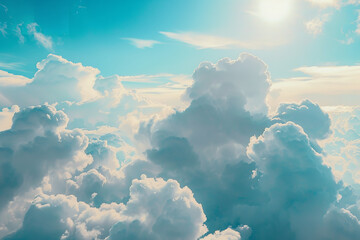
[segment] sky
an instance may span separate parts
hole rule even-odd
[[[109,0],[0,0],[0,239],[151,239],[211,240],[314,239],[360,239],[360,55],[360,2],[356,0]]]

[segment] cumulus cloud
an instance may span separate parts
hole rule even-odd
[[[181,188],[177,182],[173,180],[154,179],[143,176],[140,180],[134,180],[130,188],[130,200],[125,204],[120,203],[102,204],[99,208],[95,208],[83,202],[77,200],[77,198],[71,195],[51,195],[41,194],[34,201],[25,216],[22,228],[4,239],[47,239],[51,238],[62,239],[120,239],[160,239],[196,239],[202,235],[207,231],[206,227],[204,223],[206,219],[200,204],[196,202],[190,189],[186,188]]]
[[[337,183],[331,169],[325,164],[321,149],[314,141],[326,138],[330,133],[330,118],[318,105],[307,100],[297,104],[283,104],[273,119],[268,119],[266,97],[270,84],[269,75],[265,64],[259,59],[251,55],[242,55],[238,60],[224,59],[215,64],[203,63],[194,72],[194,83],[187,92],[192,104],[185,110],[178,112],[161,121],[144,125],[140,130],[138,138],[142,140],[144,135],[149,137],[150,149],[146,151],[148,159],[163,169],[159,174],[165,178],[173,178],[192,189],[197,200],[202,203],[207,219],[207,226],[213,234],[208,238],[223,234],[215,231],[244,223],[253,229],[251,237],[255,239],[268,239],[270,235],[283,239],[319,239],[327,239],[317,230],[328,227],[328,223],[324,220],[327,213],[337,202],[338,193],[342,188],[341,183]],[[229,235],[237,232],[228,230]]]
[[[15,75],[2,70],[0,70],[0,86],[4,87],[5,86],[21,86],[26,85],[26,84],[31,82],[32,80],[23,76],[19,75]]]
[[[360,167],[358,159],[359,159],[360,147],[360,112],[358,108],[354,107],[349,109],[344,108],[330,109],[328,110],[332,120],[332,129],[333,133],[331,137],[325,140],[320,143],[323,147],[327,154],[325,159],[326,163],[330,165],[337,179],[341,179],[345,184],[351,186],[359,195],[360,191],[360,177],[359,173]]]
[[[12,124],[12,119],[15,113],[19,111],[19,107],[16,105],[14,105],[10,108],[3,108],[0,113],[0,131],[2,131],[10,129]]]
[[[262,175],[260,182],[261,188],[266,191],[269,198],[266,204],[270,210],[278,212],[278,226],[272,226],[272,230],[284,239],[296,237],[301,239],[310,238],[315,234],[317,229],[322,223],[322,218],[327,210],[336,199],[337,191],[338,187],[332,174],[331,169],[323,164],[321,156],[313,149],[307,136],[301,127],[290,122],[283,124],[276,124],[265,130],[261,137],[252,139],[247,150],[248,156],[256,162]],[[286,230],[282,228],[286,225],[290,227]],[[306,232],[301,230],[305,228]]]
[[[54,54],[38,64],[38,71],[31,82],[24,86],[32,90],[36,102],[47,101],[54,104],[25,108],[26,104],[2,110],[6,117],[13,115],[11,128],[0,133],[0,187],[4,193],[0,198],[1,207],[0,219],[10,218],[0,223],[0,235],[8,239],[120,239],[260,239],[333,239],[345,239],[358,236],[360,214],[356,187],[339,182],[328,158],[348,143],[346,153],[340,156],[352,155],[354,162],[358,154],[356,142],[359,135],[358,119],[351,113],[342,128],[330,129],[330,117],[318,105],[308,100],[282,104],[273,116],[269,116],[267,101],[271,83],[267,66],[261,59],[249,54],[243,54],[237,59],[222,59],[216,63],[202,62],[194,72],[192,85],[187,88],[186,95],[189,105],[161,118],[144,118],[135,137],[124,136],[121,129],[133,126],[127,120],[141,116],[141,112],[136,113],[132,110],[139,107],[138,96],[125,88],[121,76],[101,77],[97,69],[70,62]],[[347,138],[342,145],[328,148],[326,141],[331,132],[338,138]],[[324,73],[323,69],[313,68],[313,76],[344,74],[343,68]],[[15,87],[1,93],[10,100],[15,101],[20,87]],[[71,90],[54,96],[40,95],[45,86],[49,86],[49,93],[56,93],[55,88]],[[76,125],[86,129],[68,130]],[[334,117],[330,114],[332,121],[341,126]],[[86,117],[84,125],[77,122]],[[147,82],[157,78],[147,78]]]
[[[217,230],[214,234],[209,234],[203,238],[200,239],[203,240],[243,240],[248,239],[249,235],[250,233],[251,235],[251,229],[246,225],[244,226],[240,226],[234,230],[235,229],[228,228],[222,231]]]
[[[6,84],[0,91],[0,105],[10,107],[15,104],[21,107],[26,107],[45,103],[54,104],[68,115],[70,119],[69,128],[85,128],[92,130],[102,126],[119,127],[119,117],[124,121],[128,121],[131,116],[138,112],[138,120],[147,119],[160,112],[172,112],[168,104],[172,106],[181,108],[184,104],[180,98],[189,84],[189,80],[185,77],[168,74],[156,76],[119,76],[117,75],[106,77],[101,76],[98,69],[69,61],[57,55],[49,54],[46,59],[40,61],[37,65],[38,70],[32,79],[14,75],[4,72],[2,83],[0,78],[0,85]],[[145,81],[156,81],[153,87],[147,89],[125,88],[123,82],[131,83]],[[158,87],[164,91],[154,91],[156,85]]]
[[[38,70],[30,83],[27,79],[23,78],[22,82],[28,82],[24,87],[10,87],[2,88],[1,94],[12,103],[21,106],[25,106],[41,104],[45,102],[53,103],[65,101],[73,101],[77,102],[88,101],[98,97],[100,95],[97,91],[93,89],[99,70],[91,67],[85,67],[81,64],[68,61],[57,55],[49,54],[48,57],[37,64],[37,68]],[[15,76],[7,76],[10,77],[15,78]]]
[[[1,176],[0,187],[2,192],[7,194],[2,194],[0,200],[0,206],[3,208],[18,192],[25,191],[39,186],[44,177],[52,171],[56,171],[61,166],[71,172],[85,167],[92,160],[83,151],[87,145],[87,139],[79,130],[70,131],[65,129],[68,120],[65,114],[48,105],[45,105],[26,109],[14,114],[12,125],[10,129],[0,133],[1,159]]]
[[[299,104],[281,104],[277,110],[277,114],[274,118],[279,120],[283,122],[287,122],[290,121],[295,123],[303,127],[304,131],[307,133],[310,138],[319,139],[323,139],[327,137],[330,133],[330,124],[331,124],[330,120],[329,115],[322,110],[319,105],[315,104],[308,100],[305,100]]]

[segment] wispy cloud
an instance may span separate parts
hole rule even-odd
[[[282,80],[273,83],[268,100],[270,105],[274,107],[281,102],[298,102],[305,98],[315,101],[324,106],[347,105],[357,105],[360,100],[359,91],[360,93],[360,82],[359,78],[360,72],[360,65],[355,65],[351,66],[321,66],[301,67],[294,70],[300,72],[306,75],[305,77],[301,77],[285,79],[280,79]]]
[[[240,41],[235,39],[203,34],[191,32],[182,32],[178,33],[172,32],[159,32],[162,34],[171,39],[186,43],[190,45],[194,46],[199,49],[220,49],[237,48],[256,49],[274,46],[280,44],[279,42],[275,43],[267,42],[245,41]]]
[[[6,28],[7,30],[7,23],[5,22],[1,23],[0,24],[0,30],[1,34],[5,37],[7,33]]]
[[[326,21],[327,22],[329,20],[330,16],[329,14],[324,14],[320,16],[309,21],[305,23],[306,28],[309,33],[313,35],[318,35],[323,31],[323,27]]]
[[[20,43],[24,43],[25,40],[21,30],[21,27],[23,23],[19,23],[21,24],[17,24],[15,30],[15,34],[18,38]]]
[[[42,46],[48,49],[52,50],[53,46],[52,38],[49,36],[47,36],[37,30],[38,24],[36,23],[32,23],[27,25],[28,32],[34,36],[35,40],[39,42]]]
[[[3,4],[0,3],[0,5],[4,10],[5,14],[6,13],[8,12],[8,8]]]
[[[129,42],[136,47],[141,49],[146,48],[151,48],[156,44],[160,44],[161,42],[154,40],[141,39],[133,38],[122,38],[125,40],[131,41]]]
[[[18,62],[0,62],[0,68],[6,69],[17,70],[21,70],[19,69],[22,65],[23,67],[23,64]]]
[[[341,6],[342,2],[341,0],[306,0],[316,6],[324,8],[328,7],[332,7],[339,8]]]
[[[355,32],[360,35],[360,10],[358,10],[358,18],[356,22],[357,22],[357,30],[356,28]]]

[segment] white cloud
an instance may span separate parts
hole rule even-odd
[[[146,48],[151,48],[156,44],[160,44],[161,42],[154,40],[139,39],[135,38],[122,38],[125,40],[131,41],[129,42],[136,47],[141,49]]]
[[[5,37],[7,34],[7,30],[6,32],[7,27],[7,23],[5,22],[1,23],[0,24],[0,30],[1,34]]]
[[[336,7],[336,8],[340,7],[340,6],[342,2],[341,0],[305,0],[307,1],[314,5],[322,8],[331,7]]]
[[[344,40],[340,40],[340,44],[341,43],[345,45],[350,45],[354,43],[354,39],[352,37],[348,37]]]
[[[360,95],[358,94],[360,90],[359,78],[360,70],[360,66],[356,65],[351,66],[321,66],[301,67],[294,70],[303,73],[308,76],[288,79],[282,79],[273,83],[270,93],[268,96],[268,104],[274,109],[280,102],[299,102],[306,98],[316,102],[323,106],[347,105],[352,106],[357,105],[360,101]]]
[[[0,84],[3,85],[7,84],[8,86],[0,89],[0,93],[13,104],[16,104],[20,106],[25,106],[41,104],[48,101],[51,104],[64,101],[83,102],[91,101],[100,97],[100,93],[93,88],[96,80],[100,71],[96,68],[84,66],[80,63],[73,63],[57,55],[49,54],[48,57],[37,64],[38,71],[35,74],[31,82],[31,80],[24,77],[10,74],[2,71],[3,79]],[[24,85],[25,86],[9,87],[10,84]]]
[[[10,108],[3,108],[0,112],[0,131],[2,131],[10,129],[12,124],[12,119],[15,113],[19,111],[20,110],[18,106],[16,105],[14,105]]]
[[[20,75],[15,75],[2,70],[0,70],[0,85],[1,87],[10,86],[23,86],[31,82],[33,80]],[[1,67],[1,62],[0,65]]]
[[[38,26],[38,24],[36,23],[32,23],[27,25],[28,33],[33,35],[36,41],[37,41],[44,47],[50,50],[54,49],[53,48],[53,42],[51,37],[45,35],[37,30]]]
[[[209,49],[207,48],[216,49],[241,48],[252,49],[256,49],[269,47],[281,44],[279,43],[264,42],[250,41],[242,41],[234,39],[217,36],[211,35],[207,35],[198,33],[190,32],[183,32],[179,33],[171,32],[167,32],[161,31],[163,32],[159,32],[169,38],[194,46],[199,49]]]
[[[0,67],[6,69],[10,69],[12,70],[17,69],[23,65],[22,63],[16,62],[0,62]]]
[[[305,23],[306,28],[309,33],[313,35],[318,35],[322,32],[324,23],[328,21],[329,19],[329,14],[325,14],[313,19]]]
[[[18,38],[20,43],[24,43],[25,40],[23,35],[22,32],[21,28],[23,24],[21,23],[19,24],[17,24],[15,29],[15,33]]]
[[[360,35],[360,10],[358,10],[358,18],[356,22],[357,22],[357,27],[355,31],[356,33]]]

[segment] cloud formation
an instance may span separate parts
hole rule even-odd
[[[235,39],[223,37],[192,32],[170,32],[162,31],[160,33],[171,39],[173,39],[193,46],[199,49],[217,49],[238,48],[255,49],[264,48],[276,45],[279,45],[279,43],[260,42],[252,41],[242,41]]]
[[[131,41],[129,42],[136,47],[141,49],[146,48],[151,48],[156,44],[160,44],[160,42],[155,40],[138,39],[136,38],[122,38],[125,40]]]
[[[359,192],[356,168],[359,145],[359,119],[357,110],[337,118],[324,112],[319,105],[309,100],[281,104],[274,114],[269,114],[267,100],[272,85],[267,65],[260,59],[250,54],[243,54],[237,59],[224,58],[215,63],[203,62],[193,72],[193,83],[185,90],[189,105],[162,117],[149,117],[139,120],[141,102],[124,85],[120,76],[101,77],[97,69],[70,62],[58,56],[50,55],[38,65],[38,70],[31,82],[22,87],[7,87],[2,93],[9,100],[21,103],[20,107],[4,108],[1,115],[6,123],[12,117],[11,126],[0,132],[0,190],[5,193],[0,196],[0,237],[7,239],[169,239],[235,239],[349,239],[359,237]],[[29,101],[52,103],[28,107],[25,95],[22,103],[15,95],[26,89],[34,92]],[[121,118],[125,115],[141,122],[137,134],[133,136],[123,129],[131,125],[131,118]],[[321,68],[307,68],[310,74],[320,77],[326,75]],[[330,68],[329,75],[344,74],[344,69]],[[347,170],[339,170],[336,166],[342,158],[350,164],[342,164]],[[71,90],[57,93],[54,88]],[[75,122],[85,117],[84,124]],[[40,94],[47,86],[48,94]],[[351,172],[352,178],[346,178]]]
[[[27,29],[29,34],[33,35],[34,39],[41,45],[45,48],[51,50],[53,49],[53,42],[51,37],[49,36],[47,36],[40,32],[37,28],[39,27],[37,23],[31,23],[27,25]]]

